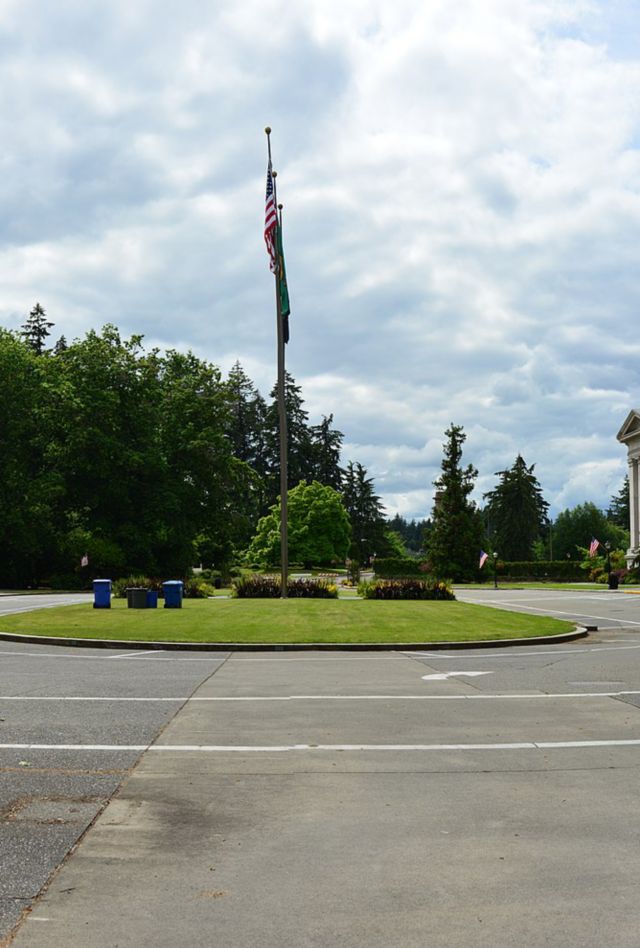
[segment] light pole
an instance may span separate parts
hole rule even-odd
[[[497,591],[498,588],[497,579],[497,565],[498,553],[494,551],[493,553],[494,567],[494,587]]]

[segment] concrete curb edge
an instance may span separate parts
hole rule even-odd
[[[541,645],[569,642],[585,637],[596,628],[577,626],[574,631],[557,635],[537,637],[463,642],[391,643],[262,643],[158,642],[107,640],[28,635],[0,632],[0,641],[45,645],[68,646],[102,649],[110,648],[127,650],[190,651],[220,651],[224,652],[255,651],[423,651],[462,649],[497,648],[514,646]]]

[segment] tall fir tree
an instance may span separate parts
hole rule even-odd
[[[312,478],[325,486],[329,486],[336,490],[341,490],[344,471],[340,466],[340,456],[343,438],[343,433],[332,427],[333,413],[328,416],[324,416],[321,424],[310,427]]]
[[[493,547],[502,559],[510,561],[524,561],[532,559],[534,544],[543,534],[547,521],[548,503],[543,499],[541,486],[534,474],[535,465],[527,466],[522,456],[518,455],[512,468],[495,473],[501,479],[495,489],[484,494],[487,503],[484,512],[486,528]]]
[[[343,501],[351,522],[352,536],[349,557],[360,565],[367,565],[374,554],[385,555],[388,544],[385,538],[385,532],[387,525],[384,515],[384,507],[374,489],[372,477],[367,477],[367,471],[360,463],[349,461],[344,475],[342,493]]]
[[[38,355],[42,355],[45,350],[45,340],[50,335],[49,331],[55,324],[47,320],[45,311],[38,301],[29,314],[25,322],[22,326],[22,335],[29,347]]]
[[[287,417],[288,481],[289,488],[296,486],[301,480],[311,481],[313,468],[311,444],[311,436],[308,424],[308,414],[305,409],[300,386],[296,385],[295,378],[285,371],[285,406]],[[275,502],[280,493],[279,473],[280,469],[279,438],[280,427],[276,384],[270,393],[272,401],[267,407],[265,419],[265,435],[267,455],[267,502],[269,506]]]
[[[618,493],[611,498],[610,506],[607,511],[607,519],[618,526],[628,530],[630,525],[630,508],[629,479],[626,474],[622,486]]]
[[[477,571],[479,553],[482,545],[484,532],[481,515],[474,502],[470,500],[478,471],[470,464],[465,468],[461,468],[462,447],[466,438],[462,427],[452,423],[445,433],[447,440],[443,446],[444,452],[441,476],[433,483],[436,489],[431,528],[427,536],[427,555],[437,576],[460,580],[472,579]]]

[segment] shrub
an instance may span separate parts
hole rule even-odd
[[[116,598],[126,598],[126,588],[133,587],[144,588],[150,590],[154,590],[161,594],[162,592],[162,581],[157,578],[151,578],[144,576],[130,576],[115,580],[112,585],[112,595]]]
[[[235,580],[233,586],[233,596],[239,598],[280,598],[281,590],[281,579],[277,576],[247,576]],[[287,592],[289,598],[337,598],[337,585],[322,579],[297,579],[288,581]]]
[[[450,586],[446,582],[437,580],[431,581],[412,579],[397,579],[393,580],[377,580],[359,583],[358,593],[366,599],[389,600],[455,600],[455,596]]]
[[[214,586],[199,577],[194,578],[187,578],[184,582],[183,594],[184,598],[206,598],[215,594],[215,590]]]
[[[380,578],[387,578],[422,577],[428,570],[428,565],[424,560],[408,557],[388,557],[386,558],[376,558],[374,568],[376,576]]]

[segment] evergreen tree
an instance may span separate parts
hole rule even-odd
[[[498,486],[492,491],[485,493],[483,497],[488,500],[484,513],[487,530],[493,546],[503,560],[520,561],[532,559],[534,543],[540,538],[547,519],[548,503],[543,499],[541,488],[533,472],[535,465],[528,467],[522,457],[518,455],[512,468],[495,473],[500,479]]]
[[[461,580],[470,579],[475,576],[484,533],[481,516],[474,502],[469,499],[478,471],[470,464],[465,468],[461,468],[462,446],[466,438],[462,427],[452,423],[445,433],[447,440],[444,445],[444,455],[441,475],[434,483],[436,490],[431,529],[427,537],[427,553],[433,569],[438,576]]]
[[[367,470],[358,462],[349,461],[343,480],[342,497],[351,522],[352,536],[349,557],[361,565],[367,565],[374,554],[381,556],[385,555],[389,544],[385,537],[387,526],[383,513],[384,509],[379,497],[374,491],[373,478],[367,476]]]
[[[617,495],[611,497],[611,504],[607,512],[607,519],[618,526],[628,530],[630,525],[630,508],[629,485],[629,479],[626,474],[622,487]]]
[[[66,351],[69,347],[65,336],[63,334],[57,341],[53,349],[54,355],[59,355]]]
[[[287,418],[288,476],[289,490],[303,480],[312,480],[313,467],[311,445],[311,436],[308,424],[308,414],[305,409],[300,386],[296,385],[294,378],[286,371],[285,376],[285,406]],[[277,384],[270,393],[272,401],[267,408],[265,420],[265,434],[267,457],[267,500],[270,505],[275,502],[280,493],[279,414],[278,409]]]
[[[264,400],[244,371],[239,361],[236,361],[229,374],[226,385],[228,393],[229,411],[229,420],[226,431],[234,455],[240,460],[251,465],[255,470],[264,472],[265,461],[264,431],[266,408]]]
[[[343,470],[339,465],[343,436],[342,432],[332,428],[333,413],[327,417],[323,416],[321,424],[310,427],[310,444],[312,471],[313,479],[336,490],[341,490],[342,484]]]
[[[39,303],[36,303],[22,327],[22,335],[29,347],[38,355],[42,355],[44,351],[44,346],[46,338],[50,335],[49,330],[55,324],[47,320],[45,311]]]
[[[425,530],[429,529],[430,523],[428,520],[414,520],[408,521],[397,513],[388,523],[389,529],[398,533],[401,537],[406,547],[407,551],[413,554],[417,554],[423,550]]]

